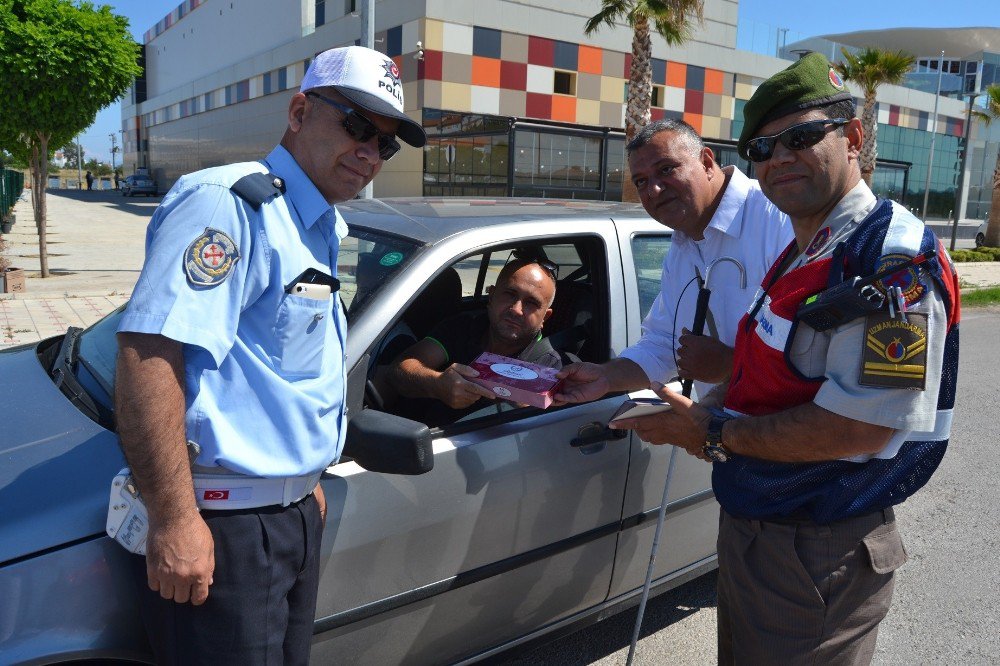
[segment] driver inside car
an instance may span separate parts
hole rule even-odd
[[[484,351],[558,369],[563,365],[564,354],[556,350],[542,334],[543,323],[551,316],[556,287],[557,266],[544,258],[513,258],[505,265],[489,295],[486,312],[464,312],[442,321],[424,338],[403,351],[388,371],[386,378],[390,388],[399,397],[393,412],[433,427],[451,423],[497,399],[490,390],[468,379],[479,374],[469,365]]]

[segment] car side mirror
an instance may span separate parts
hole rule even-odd
[[[409,475],[420,475],[432,470],[434,463],[432,441],[429,428],[425,424],[371,409],[366,409],[350,417],[343,453],[365,469],[377,473]]]

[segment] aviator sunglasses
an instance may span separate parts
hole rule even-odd
[[[393,136],[381,133],[370,120],[351,107],[337,102],[316,92],[308,91],[304,95],[315,98],[340,111],[345,115],[342,125],[351,138],[362,143],[367,143],[373,137],[378,136],[378,153],[381,160],[387,161],[397,153],[401,147]]]
[[[774,148],[778,141],[787,148],[794,151],[799,151],[819,143],[824,137],[829,128],[842,126],[848,124],[851,120],[840,118],[835,119],[824,119],[800,123],[787,128],[778,134],[771,136],[756,137],[748,141],[746,151],[750,160],[757,163],[769,160],[773,154]]]

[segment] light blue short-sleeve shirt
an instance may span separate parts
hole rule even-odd
[[[290,294],[285,291],[309,267],[335,277],[340,240],[347,234],[346,224],[285,149],[279,146],[261,163],[243,163],[208,169],[181,178],[162,200],[147,229],[145,263],[118,331],[159,334],[184,344],[187,437],[202,447],[197,463],[255,476],[274,477],[306,475],[323,469],[339,457],[345,436],[345,361],[346,321],[337,293],[323,301]],[[229,189],[237,180],[253,172],[272,173],[285,181],[285,195],[272,197],[257,211]]]

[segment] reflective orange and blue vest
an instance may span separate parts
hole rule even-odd
[[[795,247],[794,241],[771,268],[751,309],[742,319],[737,336],[732,378],[724,406],[731,413],[753,416],[773,414],[812,401],[825,377],[805,377],[789,361],[789,351],[797,326],[807,326],[796,318],[797,309],[808,298],[831,286],[845,275],[868,276],[877,272],[886,247],[891,244],[898,252],[900,237],[910,239],[904,253],[913,256],[936,248],[935,257],[923,263],[921,269],[941,295],[948,314],[935,426],[933,431],[909,434],[892,457],[873,457],[865,461],[837,460],[812,463],[783,463],[733,454],[729,462],[713,465],[713,489],[722,507],[733,516],[762,519],[805,514],[820,525],[899,504],[925,484],[942,460],[948,443],[957,382],[960,306],[958,283],[950,258],[933,232],[903,208],[881,200],[832,256],[820,257],[781,276],[778,269]]]

